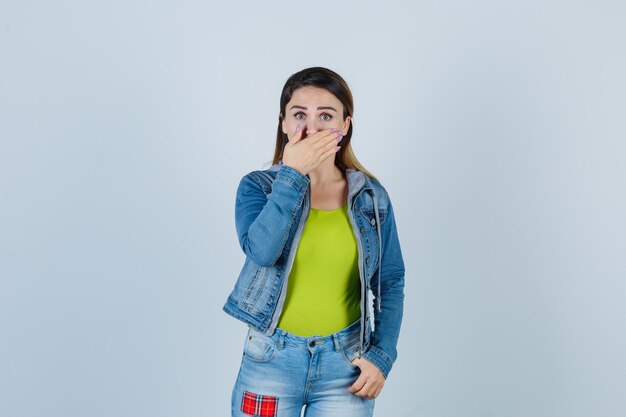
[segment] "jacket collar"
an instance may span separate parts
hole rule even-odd
[[[348,183],[348,195],[349,201],[355,196],[363,189],[368,189],[372,190],[371,180],[361,171],[350,168],[347,168],[346,172],[346,176]],[[268,170],[273,172],[278,171],[283,162],[279,161],[278,163],[272,165]]]

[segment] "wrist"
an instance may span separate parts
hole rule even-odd
[[[301,173],[301,174],[306,176],[309,173],[304,168],[287,162],[287,163],[283,161],[283,165],[287,166]]]

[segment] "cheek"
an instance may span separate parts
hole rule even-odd
[[[294,131],[298,123],[302,123],[301,121],[296,119],[292,117],[288,117],[284,120],[283,125],[288,131]]]
[[[290,132],[295,129],[295,124],[292,128],[291,122],[288,120],[283,120],[282,124],[282,128],[284,132]]]
[[[295,131],[299,123],[299,125],[303,128],[305,128],[310,125],[308,124],[306,119],[297,119],[293,117],[288,116],[283,122],[283,130],[287,132],[290,136],[295,134]]]

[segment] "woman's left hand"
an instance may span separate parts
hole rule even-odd
[[[371,362],[361,357],[362,358],[357,357],[351,362],[360,368],[361,372],[358,378],[348,390],[351,393],[367,399],[373,399],[378,396],[385,382],[385,378],[382,372]]]

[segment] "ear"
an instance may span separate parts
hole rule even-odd
[[[344,134],[345,135],[346,135],[348,131],[350,126],[351,118],[352,117],[348,116],[345,121],[342,130]]]
[[[283,117],[281,124],[281,128],[283,133],[286,134],[287,134],[287,132],[285,126],[285,121]]]

